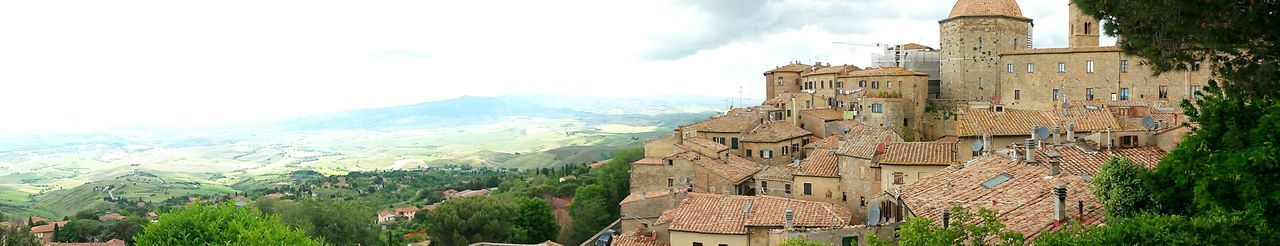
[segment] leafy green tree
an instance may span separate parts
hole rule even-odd
[[[1140,176],[1149,173],[1148,169],[1126,158],[1116,157],[1104,163],[1093,182],[1093,191],[1105,208],[1109,217],[1127,217],[1135,215],[1150,204],[1151,200]]]
[[[380,230],[376,222],[370,217],[376,213],[372,209],[352,201],[326,200],[319,201],[303,201],[296,203],[280,203],[276,208],[282,222],[287,225],[302,231],[314,238],[320,238],[332,245],[355,245],[360,244],[369,245],[381,243]]]
[[[830,246],[830,244],[815,241],[811,241],[803,238],[792,238],[784,241],[780,246]],[[856,244],[852,246],[856,246]]]
[[[1121,207],[1121,217],[1109,217],[1107,226],[1089,231],[1064,231],[1048,236],[1058,243],[1121,242],[1125,244],[1200,244],[1261,245],[1280,240],[1280,183],[1273,181],[1280,177],[1280,150],[1275,143],[1280,136],[1280,70],[1277,64],[1280,54],[1276,41],[1280,33],[1280,5],[1263,1],[1210,1],[1176,0],[1155,4],[1139,1],[1075,0],[1076,4],[1087,13],[1107,21],[1106,30],[1123,38],[1119,44],[1125,52],[1146,58],[1156,73],[1196,68],[1195,62],[1205,61],[1223,81],[1223,87],[1211,81],[1198,96],[1196,102],[1184,101],[1182,107],[1196,128],[1152,171],[1139,173],[1141,187],[1150,192],[1150,201],[1145,206],[1139,202],[1131,208]]]
[[[427,234],[433,237],[433,244],[438,243],[442,245],[468,245],[475,242],[487,242],[504,241],[509,238],[509,234],[513,225],[510,220],[516,215],[516,208],[514,204],[503,202],[487,197],[466,197],[446,200],[435,209],[428,213],[427,224],[432,225],[427,228]]]
[[[0,228],[0,245],[13,246],[39,246],[43,244],[32,234],[29,227],[13,224],[11,225]]]
[[[538,243],[554,239],[558,234],[559,228],[557,224],[550,205],[544,200],[536,198],[522,197],[515,197],[514,202],[518,208],[516,216],[513,222],[514,226],[513,238],[512,242],[519,243]]]
[[[210,205],[204,204],[188,205],[160,215],[157,223],[145,225],[141,234],[134,237],[138,245],[322,245],[320,241],[309,237],[302,231],[291,229],[281,223],[276,216],[263,213],[251,207],[238,207],[228,203]]]
[[[101,231],[101,226],[99,221],[87,219],[76,220],[70,221],[60,228],[58,232],[54,235],[59,242],[68,242],[72,243],[79,242],[93,242],[96,237]]]
[[[89,210],[82,210],[75,213],[75,215],[71,218],[78,220],[97,220],[98,218],[97,212]]]
[[[571,244],[575,245],[585,241],[611,223],[616,216],[608,212],[608,199],[609,193],[601,185],[593,184],[578,188],[568,209],[572,219],[571,229],[573,234]]]
[[[947,245],[1023,245],[1024,237],[1021,233],[1004,230],[1005,225],[999,221],[995,211],[984,208],[975,213],[958,206],[950,210],[951,216],[948,228],[943,228],[930,220],[918,217],[908,218],[899,228],[899,245],[936,245],[940,246]],[[869,237],[870,244],[877,245],[883,245],[888,243]],[[995,242],[988,243],[987,239],[996,239]]]
[[[620,211],[619,203],[629,194],[630,188],[630,163],[641,159],[644,155],[643,148],[631,148],[617,151],[611,160],[604,165],[591,171],[599,178],[599,184],[603,186],[608,193],[606,202],[609,214],[612,215],[609,220],[616,219]]]
[[[133,236],[142,231],[142,226],[149,222],[144,218],[136,217],[127,217],[126,219],[114,222],[115,223],[111,225],[109,238],[120,239],[133,244]]]

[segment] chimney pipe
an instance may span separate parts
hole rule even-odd
[[[1057,151],[1049,150],[1045,152],[1049,159],[1048,161],[1049,167],[1049,176],[1058,176],[1061,172],[1060,155]]]
[[[1107,126],[1105,135],[1106,137],[1106,146],[1107,150],[1112,151],[1114,150],[1112,136],[1111,132],[1112,132],[1111,128]]]
[[[1067,190],[1065,185],[1058,185],[1053,188],[1053,192],[1056,196],[1055,203],[1055,221],[1062,221],[1066,219],[1065,202]]]
[[[1075,142],[1074,134],[1075,130],[1075,125],[1074,123],[1070,123],[1067,128],[1066,135],[1066,141],[1069,142]]]
[[[943,210],[942,208],[942,225],[943,229],[947,229],[949,228],[950,212],[949,210],[944,208]]]
[[[988,155],[992,152],[991,147],[991,137],[989,133],[984,133],[983,138],[983,155]]]
[[[1061,144],[1061,142],[1059,138],[1059,135],[1061,131],[1061,127],[1054,127],[1052,131],[1052,136],[1053,140],[1052,145],[1056,146]]]
[[[786,230],[790,230],[792,228],[793,224],[793,210],[789,209],[787,209],[784,214],[785,222],[784,227]]]
[[[1084,205],[1082,200],[1080,201],[1078,201],[1078,209],[1079,213],[1078,218],[1083,219],[1084,215]]]
[[[1033,149],[1032,147],[1034,143],[1034,138],[1030,138],[1025,140],[1025,144],[1024,148],[1025,152],[1025,162],[1029,163],[1033,163],[1035,162]]]

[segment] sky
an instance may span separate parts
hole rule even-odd
[[[762,72],[792,61],[868,65],[875,48],[832,44],[837,41],[895,44],[913,42],[938,47],[938,21],[948,16],[954,0],[856,0],[832,1],[766,0],[687,0],[336,1],[316,0],[294,1],[8,1],[0,2],[0,133],[149,125],[201,125],[287,118],[313,114],[418,103],[467,95],[478,96],[545,94],[572,96],[640,97],[691,95],[763,98]],[[1067,0],[1019,0],[1023,15],[1034,20],[1034,47],[1062,47],[1066,45]]]

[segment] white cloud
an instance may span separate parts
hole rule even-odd
[[[278,118],[352,109],[406,104],[466,95],[536,94],[639,96],[682,94],[761,97],[760,72],[792,60],[864,64],[872,49],[833,45],[832,41],[896,43],[916,42],[937,47],[937,21],[948,13],[953,1],[903,0],[812,1],[778,0],[740,1],[523,1],[228,1],[206,2],[166,1],[5,1],[0,8],[0,102],[0,131],[133,125],[203,124]],[[1035,19],[1035,43],[1039,48],[1065,45],[1066,0],[1021,1],[1024,14]]]

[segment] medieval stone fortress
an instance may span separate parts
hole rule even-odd
[[[1126,55],[1116,46],[1099,46],[1100,23],[1070,5],[1069,48],[1031,48],[1033,20],[1023,16],[1014,0],[958,0],[949,15],[940,20],[940,49],[914,44],[898,45],[885,50],[892,62],[878,62],[876,67],[790,62],[762,73],[768,98],[759,106],[731,109],[710,119],[679,127],[674,134],[645,143],[645,158],[631,165],[631,195],[621,202],[620,234],[612,240],[617,245],[747,246],[776,244],[798,237],[839,245],[864,244],[869,235],[892,240],[900,222],[909,217],[923,217],[945,225],[949,217],[945,210],[953,206],[994,209],[1007,228],[1032,239],[1072,221],[1098,225],[1104,221],[1101,204],[1091,191],[1090,182],[1104,162],[1117,155],[1151,167],[1190,130],[1177,102],[1190,97],[1213,76],[1206,68],[1153,76],[1141,58]],[[929,59],[924,62],[907,62],[908,57]]]

